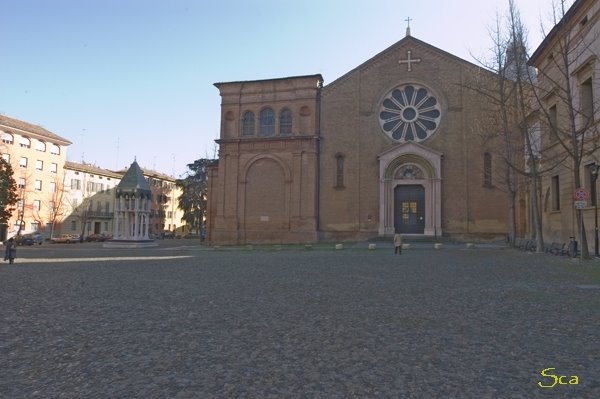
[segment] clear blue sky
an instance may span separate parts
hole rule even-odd
[[[413,36],[470,61],[476,56],[486,56],[491,45],[487,29],[494,23],[496,10],[505,12],[508,0],[431,0],[427,2],[394,0],[93,0],[0,0],[2,19],[0,78],[0,113],[39,125],[73,142],[67,153],[68,160],[89,162],[108,169],[127,167],[135,156],[141,166],[178,176],[185,172],[186,164],[213,153],[220,122],[220,98],[213,82],[262,79],[321,73],[326,85],[404,37],[407,17],[412,17],[411,28]],[[540,21],[548,22],[551,0],[515,0],[530,31],[530,48],[534,49],[541,42]]]

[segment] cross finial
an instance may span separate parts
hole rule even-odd
[[[410,27],[410,21],[412,20],[409,16],[408,18],[404,20],[407,22],[406,35],[407,36],[411,36]]]

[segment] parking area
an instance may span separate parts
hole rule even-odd
[[[11,398],[52,397],[75,398],[199,398],[267,397],[352,398],[534,398],[539,397],[600,398],[600,283],[589,271],[591,266],[563,257],[509,250],[449,248],[439,250],[419,246],[394,256],[392,246],[369,251],[361,243],[339,251],[327,246],[301,247],[205,248],[196,240],[161,240],[156,248],[145,250],[106,250],[98,243],[21,247],[15,265],[0,265],[0,357],[0,392]],[[540,373],[550,368],[566,382],[578,383],[550,386],[554,379]]]

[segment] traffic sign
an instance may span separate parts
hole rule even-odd
[[[589,199],[589,195],[588,191],[584,188],[577,188],[575,192],[575,193],[574,197],[576,201],[586,201]]]
[[[575,209],[583,209],[587,207],[587,201],[574,201]]]

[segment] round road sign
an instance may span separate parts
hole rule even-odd
[[[575,192],[575,200],[580,201],[586,201],[589,199],[589,195],[588,191],[584,188],[577,188]]]

